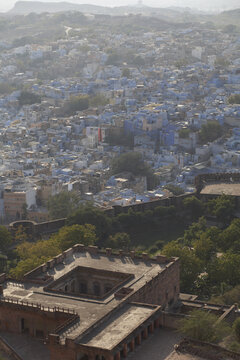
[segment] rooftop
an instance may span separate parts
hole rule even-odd
[[[204,195],[222,195],[222,194],[234,196],[240,196],[240,184],[231,184],[222,183],[218,184],[213,184],[207,185],[202,189],[201,194]]]
[[[80,244],[80,250],[70,249],[29,273],[25,275],[25,282],[8,281],[4,282],[3,301],[23,302],[28,306],[36,307],[41,304],[43,311],[52,311],[59,308],[68,309],[79,314],[80,318],[79,324],[68,334],[68,338],[75,339],[80,336],[84,336],[81,342],[95,346],[103,347],[108,349],[116,345],[137,327],[147,320],[158,310],[159,306],[132,304],[126,304],[122,301],[139,289],[173,263],[176,259],[148,259],[144,256],[140,257],[120,254],[113,255],[106,252],[100,252],[94,247],[82,249]],[[103,320],[96,326],[99,320],[104,318],[109,312],[113,312],[110,322]],[[85,337],[87,331],[94,324],[94,329]]]
[[[125,338],[122,337],[132,333],[139,325],[145,321],[153,314],[154,306],[150,306],[138,305],[127,304],[121,309],[116,313],[107,321],[103,323],[83,338],[81,339],[81,343],[89,346],[102,348],[110,350],[116,346]]]

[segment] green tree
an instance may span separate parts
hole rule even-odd
[[[204,208],[204,204],[198,199],[194,196],[192,196],[184,199],[183,202],[184,207],[187,211],[191,217],[191,218],[195,220],[199,218],[203,213]]]
[[[239,285],[240,273],[240,254],[236,254],[229,252],[223,254],[207,265],[207,271],[210,281],[213,286],[217,286],[219,287],[221,283],[225,283],[231,286],[234,286]]]
[[[173,195],[178,196],[184,194],[184,190],[179,186],[171,184],[167,184],[164,188],[170,191]]]
[[[201,129],[199,132],[199,139],[202,144],[204,144],[208,142],[212,142],[223,135],[223,131],[222,126],[217,122],[219,121],[212,120],[210,121],[208,121],[207,124],[202,125]]]
[[[131,76],[131,74],[129,68],[124,68],[122,71],[122,77],[130,78]]]
[[[43,263],[49,260],[63,251],[69,248],[78,243],[81,243],[87,245],[91,245],[95,244],[96,240],[95,228],[91,225],[85,224],[87,225],[74,225],[69,227],[65,226],[56,234],[47,240],[41,240],[34,243],[24,242],[17,246],[16,251],[17,256],[19,260],[20,260],[15,268],[11,269],[10,274],[13,278],[22,279],[25,273],[32,270]]]
[[[111,55],[110,53],[106,62],[106,65],[115,65],[115,66],[120,64],[121,62],[121,56],[120,58],[119,54],[115,53],[111,53]]]
[[[221,56],[221,57],[216,58],[214,65],[217,67],[222,68],[224,68],[230,65],[229,59],[228,61],[226,58],[225,58]]]
[[[224,338],[224,337],[230,333],[230,327],[224,321],[218,322],[218,317],[215,315],[207,312],[203,310],[194,310],[189,313],[189,316],[179,322],[179,331],[186,336],[193,338],[197,340],[210,342],[214,343],[218,342]]]
[[[221,250],[226,251],[232,249],[235,253],[240,253],[240,245],[239,241],[240,237],[240,219],[234,219],[229,226],[220,233],[218,239],[218,245]]]
[[[199,299],[209,299],[209,298],[211,295],[212,291],[212,287],[209,280],[208,275],[205,273],[203,273],[199,275],[195,282],[194,286],[194,290],[195,294],[197,294]]]
[[[132,149],[134,146],[134,138],[133,134],[129,133],[126,133],[123,128],[111,127],[113,128],[108,129],[108,131],[107,135],[105,139],[105,142],[109,143],[112,146],[116,146],[116,145],[129,147],[130,148]]]
[[[77,96],[72,96],[64,105],[61,112],[64,115],[70,116],[75,114],[77,111],[81,111],[85,110],[89,108],[89,105],[90,99],[88,95],[81,95]]]
[[[233,328],[234,332],[238,342],[240,342],[240,318],[238,318],[234,321]]]
[[[23,90],[20,95],[18,99],[21,106],[26,105],[31,105],[37,103],[41,103],[41,98],[40,96],[33,93],[32,92]]]
[[[22,226],[24,225],[19,225],[14,235],[14,240],[17,242],[23,242],[27,241],[27,239],[28,237],[24,227]]]
[[[232,305],[236,303],[240,303],[240,285],[238,285],[232,288],[231,287],[226,285],[221,295],[217,296],[213,296],[210,301],[213,303],[220,304]]]
[[[95,244],[97,240],[95,232],[95,227],[92,225],[88,224],[82,225],[76,225],[78,224],[70,226],[66,226],[60,229],[58,233],[54,236],[54,240],[59,244],[58,246],[60,247],[61,251],[64,251],[69,248],[76,244],[93,245]]]
[[[108,104],[109,102],[108,98],[102,94],[98,94],[94,96],[89,98],[89,105],[93,107],[104,106]]]
[[[235,94],[231,95],[228,99],[229,104],[240,104],[240,94]]]
[[[175,241],[171,241],[163,247],[162,252],[165,255],[169,257],[180,257],[180,277],[181,291],[186,292],[191,292],[194,288],[194,283],[197,279],[202,270],[202,264],[200,260],[196,256],[193,250],[185,246],[183,247]]]
[[[63,191],[58,194],[53,196],[49,198],[47,206],[51,219],[64,218],[68,216],[74,212],[77,208],[78,204],[78,198],[76,193],[75,192],[71,192]]]
[[[180,129],[178,133],[180,138],[185,139],[189,138],[190,132],[191,132],[189,128],[183,128],[181,129]]]
[[[9,94],[14,91],[14,87],[8,83],[4,82],[1,82],[0,85],[0,95],[4,95]]]
[[[210,213],[211,214],[217,217],[217,219],[225,224],[229,223],[233,216],[235,208],[235,199],[232,197],[224,194],[214,199],[209,201],[207,205],[208,205],[208,209]]]
[[[44,263],[50,259],[46,257],[41,257],[35,256],[25,260],[21,260],[17,265],[16,267],[10,270],[10,276],[14,278],[19,280],[23,278],[24,274],[25,274],[30,271]]]
[[[155,208],[154,208],[153,212],[154,218],[158,219],[156,220],[158,221],[167,217],[171,217],[176,215],[176,210],[175,206],[159,206]],[[149,220],[150,220],[153,218],[151,217]]]
[[[122,172],[131,172],[133,175],[138,176],[146,176],[147,180],[148,189],[151,189],[155,187],[157,183],[157,181],[152,169],[143,159],[141,154],[137,152],[130,152],[123,154],[113,159],[111,166],[111,173],[114,175],[118,174]]]
[[[204,264],[207,264],[212,258],[216,253],[216,249],[214,244],[211,240],[207,235],[206,233],[205,233],[201,235],[200,238],[193,242],[194,250],[196,255],[199,259],[203,261]]]
[[[49,260],[53,257],[59,254],[61,251],[58,241],[53,237],[48,240],[41,240],[34,243],[24,242],[18,245],[16,249],[16,253],[19,260],[16,267],[10,270],[10,275],[17,279],[22,279],[25,273],[29,272],[38,266]]]
[[[197,240],[195,239],[200,239],[200,237],[207,229],[206,219],[204,217],[200,217],[198,221],[199,222],[192,223],[189,227],[189,228],[184,231],[184,244],[185,244],[189,246],[193,244],[193,241]]]
[[[179,69],[184,66],[187,66],[188,64],[188,60],[185,58],[181,58],[183,59],[180,59],[175,62],[175,66]]]
[[[109,246],[115,249],[122,249],[126,251],[130,250],[129,249],[130,243],[130,238],[129,234],[122,232],[121,233],[117,233],[114,235],[109,237]]]
[[[17,246],[16,251],[17,255],[20,260],[26,260],[30,258],[37,257],[42,257],[51,258],[60,253],[61,251],[60,242],[56,239],[54,234],[50,239],[46,240],[40,240],[35,243],[25,242],[22,243]]]
[[[143,66],[145,65],[145,61],[144,58],[143,58],[139,55],[138,55],[134,57],[132,61],[132,64],[138,66]]]
[[[83,205],[79,207],[76,211],[69,216],[67,222],[69,226],[76,224],[82,225],[87,224],[91,224],[95,226],[96,232],[96,237],[97,235],[99,245],[104,245],[104,241],[108,238],[112,231],[112,222],[110,218],[101,210],[95,207],[92,204],[88,203],[90,204]]]
[[[12,237],[10,233],[5,226],[1,226],[0,224],[0,251],[5,253],[8,249],[12,242]]]

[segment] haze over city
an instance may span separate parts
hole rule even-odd
[[[213,0],[210,2],[206,0],[144,0],[143,5],[154,7],[169,7],[174,6],[195,8],[200,10],[211,11],[221,11],[240,7],[239,0],[232,0],[228,1],[222,0]],[[112,6],[110,7],[119,6],[136,5],[138,1],[130,0],[122,0],[118,1],[114,0],[88,0],[84,1],[78,0],[71,0],[67,2],[79,4],[87,4],[85,3],[103,6]],[[15,0],[0,0],[0,11],[8,11],[13,7],[16,2]],[[63,2],[60,0],[51,0],[51,2]],[[40,0],[43,2],[49,2],[46,0]],[[25,0],[30,1],[32,0]]]

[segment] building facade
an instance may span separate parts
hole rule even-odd
[[[160,326],[165,312],[177,305],[179,298],[179,262],[177,258],[169,259],[160,255],[151,260],[146,254],[137,257],[134,252],[128,253],[121,252],[113,254],[111,249],[101,250],[93,246],[76,245],[25,275],[23,281],[18,282],[1,277],[0,320],[0,330],[16,333],[24,333],[44,340],[49,349],[51,360],[118,360],[125,357],[151,333]]]

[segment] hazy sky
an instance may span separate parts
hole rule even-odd
[[[145,5],[161,7],[176,6],[190,6],[188,7],[210,10],[216,9],[221,10],[232,8],[240,8],[240,0],[142,0]],[[136,4],[139,0],[42,0],[40,1],[58,2],[63,1],[67,1],[73,3],[80,3],[84,4],[88,3],[91,4],[111,6],[130,5]],[[17,0],[0,0],[0,11],[6,11],[12,8]],[[32,0],[25,0],[28,1]]]

